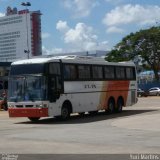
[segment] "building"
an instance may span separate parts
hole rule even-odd
[[[21,59],[30,58],[34,56],[38,56],[42,55],[41,34],[41,15],[40,11],[35,11],[23,10],[19,11],[15,8],[8,7],[6,12],[6,16],[0,18],[0,62],[11,62],[17,59]]]

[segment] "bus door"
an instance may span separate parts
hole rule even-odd
[[[48,84],[49,92],[49,98],[51,102],[55,102],[58,98],[59,99],[62,89],[62,84],[61,77],[59,76],[51,76],[49,79],[49,84],[48,82],[49,86]]]
[[[60,64],[58,63],[50,63],[49,72],[50,72],[48,84],[49,94],[49,98],[50,102],[55,102],[58,98],[59,100],[60,95],[62,91],[62,80],[60,72]],[[53,69],[54,67],[54,71]]]

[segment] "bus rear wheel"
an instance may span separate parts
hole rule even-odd
[[[116,113],[118,113],[122,112],[124,104],[122,99],[119,99],[117,102]]]
[[[39,117],[28,117],[28,118],[30,121],[35,122],[39,120],[41,118]]]
[[[115,112],[115,104],[113,99],[110,99],[108,103],[108,106],[107,113],[111,114]]]

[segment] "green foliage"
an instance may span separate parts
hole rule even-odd
[[[140,32],[132,33],[123,38],[121,42],[120,42],[116,45],[114,50],[113,50],[107,55],[106,60],[112,62],[110,61],[115,62],[126,61],[133,60],[136,56],[140,56],[141,57],[143,61],[141,61],[148,64],[147,67],[151,68],[154,72],[156,79],[159,80],[158,72],[160,68],[160,27],[151,27],[150,29],[142,30],[138,31]]]

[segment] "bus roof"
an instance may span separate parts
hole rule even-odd
[[[65,56],[61,56],[47,57],[43,57],[35,58],[20,60],[14,62],[10,65],[14,65],[29,64],[37,64],[41,63],[56,62],[60,62],[60,59],[62,62],[69,63],[89,64],[93,64],[106,65],[112,65],[129,66],[134,66],[134,63],[132,62],[111,62],[105,61],[105,59],[99,57],[85,56],[69,55]]]

